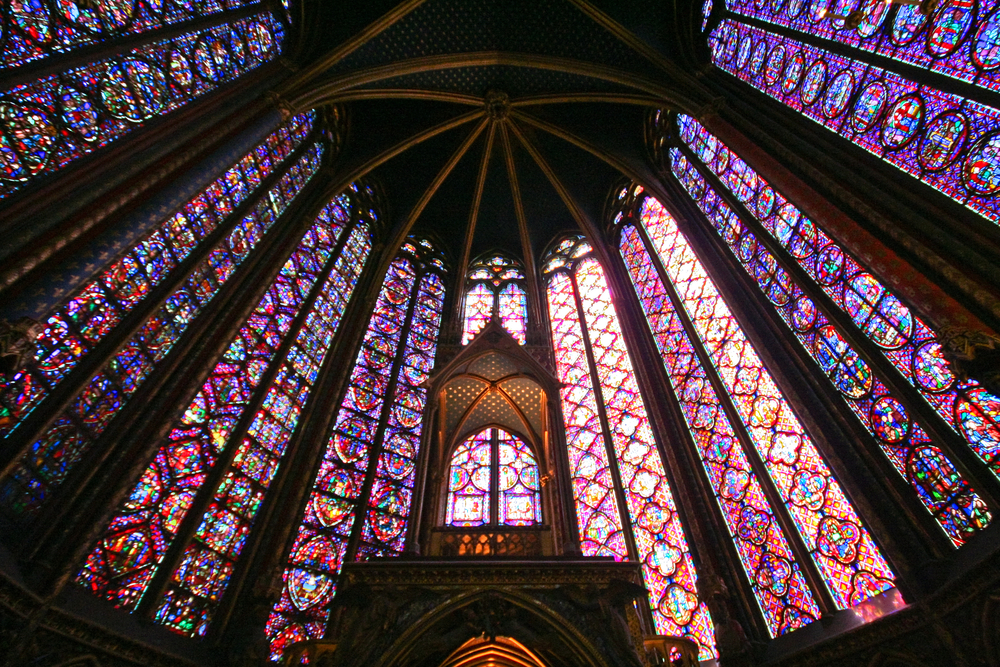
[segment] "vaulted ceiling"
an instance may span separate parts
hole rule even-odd
[[[344,180],[366,175],[383,187],[393,243],[412,231],[436,238],[453,263],[463,267],[481,253],[502,248],[533,266],[554,236],[598,222],[609,190],[624,176],[648,182],[651,176],[643,144],[643,122],[650,111],[667,106],[694,112],[709,98],[691,72],[699,60],[696,49],[684,44],[700,44],[700,1],[588,2],[584,0],[434,0],[394,2],[331,3],[306,1],[295,60],[299,69],[277,93],[290,110],[299,111],[326,104],[341,104],[349,126],[336,169]]]

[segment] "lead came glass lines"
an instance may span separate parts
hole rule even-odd
[[[731,11],[815,35],[947,75],[995,91],[1000,91],[1000,19],[996,0],[951,0],[941,3],[931,16],[923,15],[918,5],[901,5],[894,8],[883,0],[824,0],[813,2],[794,0],[787,2],[761,2],[753,0],[734,0],[726,6]],[[856,9],[862,11],[863,19],[857,28],[847,29],[842,20],[819,16],[821,11],[828,8],[829,15],[846,16]]]
[[[526,343],[526,325],[527,297],[524,289],[518,283],[509,283],[500,290],[498,297],[498,312],[503,327],[522,345]]]
[[[10,477],[6,493],[15,512],[37,509],[54,487],[63,481],[70,468],[75,465],[119,410],[172,348],[186,328],[222,287],[320,166],[321,146],[317,143],[306,151],[275,185],[193,271],[185,281],[125,344],[113,359],[91,379],[78,396],[41,439],[34,443]]]
[[[464,441],[453,453],[449,467],[449,482],[446,509],[445,524],[451,526],[479,526],[491,523],[492,441],[492,429],[487,429]]]
[[[281,24],[267,12],[256,16],[136,48],[122,54],[12,88],[0,94],[0,198],[9,196],[37,177],[57,171],[73,161],[123,137],[152,118],[172,111],[278,56],[284,36]]]
[[[973,380],[959,381],[950,370],[932,330],[888,289],[810,219],[779,194],[748,165],[692,119],[680,117],[682,137],[703,161],[757,218],[765,228],[833,300],[872,340],[895,367],[994,472],[1000,477],[1000,399],[990,394]],[[909,427],[902,405],[890,398],[879,405],[872,417],[880,440],[893,445],[903,440]],[[929,457],[928,475],[946,487],[953,476],[945,459],[937,473]]]
[[[517,437],[501,429],[492,429],[498,444],[497,462],[498,460],[497,487],[499,496],[497,521],[500,525],[515,526],[525,526],[540,523],[542,519],[541,509],[538,465],[528,445]]]
[[[448,490],[446,502],[445,524],[452,526],[479,526],[490,524],[513,526],[526,526],[541,523],[540,489],[537,463],[528,445],[516,436],[502,429],[488,428],[464,441],[453,452],[449,466]],[[497,499],[497,516],[492,516],[493,497]]]
[[[397,257],[389,268],[364,337],[349,383],[347,393],[340,407],[306,506],[304,517],[295,538],[283,576],[284,585],[281,596],[271,613],[265,629],[270,642],[272,660],[277,660],[290,643],[323,637],[338,576],[346,554],[347,544],[356,521],[357,509],[369,463],[369,456],[384,406],[389,374],[399,345],[406,313],[416,279],[416,273],[409,259]]]
[[[582,551],[584,556],[610,556],[622,561],[628,556],[614,484],[597,408],[596,399],[584,346],[580,319],[576,308],[570,277],[563,272],[552,276],[548,291],[549,311],[558,378],[562,384],[561,397],[572,483]]]
[[[421,280],[399,371],[375,472],[375,479],[366,510],[358,556],[359,560],[396,555],[402,552],[412,501],[416,460],[419,453],[422,419],[428,391],[423,385],[433,368],[445,294],[444,282],[436,273],[427,273]]]
[[[466,296],[465,315],[465,326],[462,341],[463,346],[467,344],[492,320],[494,300],[494,294],[488,285],[481,283],[476,283],[468,292]]]
[[[927,184],[993,222],[1000,223],[1000,175],[1000,111],[973,101],[919,84],[891,72],[726,19],[712,34],[712,60],[717,66]]]
[[[646,198],[640,216],[653,246],[725,387],[804,541],[840,608],[849,608],[894,586],[894,575],[845,495],[741,328],[672,218],[655,199]]]
[[[900,474],[907,480],[922,502],[957,546],[989,524],[991,517],[985,505],[946,456],[889,390],[879,376],[847,342],[836,328],[744,225],[739,218],[676,149],[672,149],[671,157],[674,173],[684,173],[683,182],[706,216],[730,247],[749,274],[753,277],[807,351],[833,382],[853,412],[858,416]]]
[[[592,348],[614,450],[639,559],[643,563],[644,580],[649,590],[654,619],[659,634],[680,634],[694,638],[702,648],[702,658],[712,655],[714,650],[714,631],[705,606],[698,600],[695,571],[661,458],[654,441],[648,418],[602,269],[594,258],[586,258],[576,268],[577,284]]]
[[[287,445],[311,392],[312,385],[330,347],[339,322],[371,247],[365,225],[358,225],[353,230],[268,390],[263,402],[201,521],[194,538],[172,576],[170,584],[154,617],[159,622],[183,634],[203,636],[222,595],[271,482],[278,471]],[[300,273],[301,291],[307,292],[308,278]]]
[[[549,290],[555,340],[559,319],[570,319],[569,302],[560,310],[557,292],[568,293],[571,299],[578,285],[583,322],[588,332],[601,391],[596,398],[603,404],[609,434],[633,535],[646,586],[650,593],[651,610],[658,633],[689,637],[700,645],[702,659],[715,656],[714,629],[706,608],[697,595],[696,574],[659,452],[653,438],[647,415],[602,269],[595,259],[585,256],[574,268],[576,283],[560,272],[551,279]],[[574,480],[575,492],[583,490],[587,474],[597,472],[591,463],[590,470],[579,465],[579,458],[574,471],[584,485]],[[592,433],[599,446],[606,447],[599,413],[595,410]],[[566,430],[577,416],[574,403],[565,403]],[[556,362],[567,352],[560,344],[556,341]],[[590,249],[584,244],[577,248],[578,257]],[[567,381],[560,373],[560,381]]]
[[[468,276],[465,311],[465,321],[462,345],[466,345],[496,316],[501,324],[522,346],[526,341],[527,299],[523,286],[524,276],[518,263],[508,258],[496,254],[472,263]]]
[[[12,0],[4,9],[5,18],[4,27],[6,33],[0,58],[4,68],[10,68],[71,51],[82,46],[108,41],[128,35],[135,35],[256,3],[236,0],[210,0],[206,2],[185,0],[161,2],[156,0],[118,0],[93,3],[93,6],[58,0]]]
[[[621,252],[659,350],[662,355],[677,399],[720,507],[772,637],[803,626],[819,618],[820,612],[795,556],[739,440],[677,313],[673,308],[651,259],[636,229],[629,225],[622,232]]]
[[[335,246],[348,217],[341,201],[335,201],[323,212],[298,245],[188,407],[182,419],[174,427],[120,511],[111,522],[76,579],[94,593],[130,611],[137,605],[211,469],[235,443],[228,442],[303,303]],[[233,463],[248,470],[269,460],[260,452],[243,449]],[[185,633],[201,633],[205,629],[199,618],[162,619]],[[223,571],[201,580],[207,594],[225,577]],[[232,499],[254,499],[252,487],[232,488]],[[264,410],[280,410],[278,403],[265,404]],[[349,298],[348,294],[336,294],[336,300]],[[203,565],[212,566],[214,559],[206,558]],[[265,427],[257,437],[267,437]]]
[[[179,210],[142,238],[127,252],[81,289],[80,293],[48,317],[45,328],[36,339],[37,350],[32,364],[2,384],[3,399],[0,403],[0,435],[5,436],[72,370],[83,356],[106,335],[158,284],[243,202],[269,173],[284,161],[311,131],[314,113],[295,116]]]

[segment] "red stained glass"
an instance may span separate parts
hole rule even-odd
[[[471,265],[467,279],[468,288],[465,299],[465,321],[462,345],[468,344],[494,317],[498,318],[504,328],[523,346],[526,340],[527,300],[523,285],[524,275],[517,263],[503,256],[492,255],[487,258],[476,261]]]
[[[646,198],[641,214],[642,221],[657,255],[687,313],[768,472],[836,601],[841,608],[852,607],[868,597],[893,587],[894,575],[811,440],[691,248],[671,217],[655,199]]]
[[[0,95],[0,197],[6,197],[42,175],[55,172],[70,163],[125,136],[150,119],[172,111],[278,56],[284,36],[282,25],[268,12],[249,18],[141,46],[121,54],[8,89]],[[43,19],[42,0],[27,0],[40,6],[28,12],[36,19]],[[3,42],[6,50],[18,39],[12,34]],[[14,11],[13,15],[24,17],[26,13]]]
[[[231,462],[181,562],[156,613],[156,619],[181,634],[203,635],[284,451],[371,246],[364,226],[355,227],[337,258],[330,258],[349,217],[346,198],[340,197],[327,206],[299,244],[202,387],[117,516],[113,520],[77,577],[79,584],[129,610],[135,607],[183,521],[196,519],[187,515],[208,474],[222,458]],[[263,402],[241,442],[231,438],[238,422],[259,389],[265,370],[272,364],[286,334],[296,336],[269,386],[263,390]],[[305,303],[328,261],[334,261],[329,276],[311,304]],[[297,331],[290,330],[300,308],[310,308]]]
[[[689,117],[680,116],[681,137],[760,222],[771,235],[861,329],[874,341],[893,365],[998,475],[1000,467],[996,452],[1000,442],[1000,432],[992,406],[997,400],[972,381],[958,382],[943,359],[933,331],[878,280],[817,225],[772,188],[752,168]],[[918,423],[912,422],[898,400],[879,397],[888,394],[881,382],[848,347],[796,285],[780,269],[769,271],[774,277],[765,278],[758,267],[750,271],[769,285],[783,284],[779,291],[769,286],[766,291],[779,312],[830,375],[868,429],[873,432],[897,469],[912,481],[923,501],[958,545],[991,521],[988,512],[948,459],[937,447],[921,445],[929,440]],[[672,152],[673,169],[745,266],[754,267],[775,263],[715,193],[711,191],[683,156]],[[959,405],[979,406],[963,417]],[[936,471],[931,476],[924,473],[925,465]]]
[[[993,195],[1000,190],[1000,111],[981,103],[923,85],[883,69],[727,19],[711,34],[712,58],[717,66],[948,196],[995,223],[1000,223],[1000,205]],[[776,53],[794,54],[803,61],[803,85],[783,87],[783,80],[768,78],[765,57],[773,59]],[[912,15],[916,7],[899,7],[897,16]]]
[[[537,462],[528,445],[515,436],[501,429],[485,430],[465,441],[453,452],[450,464],[445,524],[456,526],[477,526],[489,524],[520,526],[533,525],[541,522],[540,487]]]
[[[560,272],[551,278],[548,290],[557,363],[561,382],[577,384],[564,389],[563,409],[570,449],[576,500],[582,529],[596,516],[591,498],[581,497],[599,464],[592,455],[597,448],[613,451],[615,469],[620,480],[634,542],[633,547],[641,565],[658,634],[690,637],[702,647],[702,658],[715,656],[714,629],[706,607],[697,597],[696,574],[663,465],[635,379],[635,375],[601,266],[585,253],[590,249],[583,243],[564,249],[564,262],[556,266],[572,266],[572,275]],[[588,452],[574,451],[570,431],[585,432],[576,419],[585,415],[592,424],[594,448]],[[572,322],[571,329],[585,326],[575,350],[568,349],[560,320]],[[583,378],[594,372],[600,383],[600,393],[595,397]],[[578,409],[580,397],[596,408],[590,416]],[[593,355],[593,369],[585,355],[584,341],[588,341]],[[614,475],[608,474],[608,495],[613,494]],[[583,529],[583,542],[591,541]],[[574,365],[580,374],[574,377]]]
[[[189,325],[229,279],[320,166],[321,149],[318,144],[306,149],[268,193],[258,193],[259,202],[239,221],[226,221],[217,213],[222,206],[203,206],[198,223],[189,213],[191,207],[176,215],[166,224],[173,225],[181,215],[189,225],[183,238],[190,234],[201,241],[213,227],[229,224],[234,226],[215,246],[107,365],[94,376],[46,434],[38,440],[4,484],[3,493],[8,507],[16,513],[36,510],[85,453],[115,415],[170,350]],[[122,293],[147,292],[151,286],[164,277],[165,269],[152,279],[148,267],[159,264],[173,269],[186,252],[167,253],[162,242],[170,239],[162,226],[84,289],[84,293],[50,318],[48,327],[41,335],[47,344],[35,356],[44,360],[20,374],[26,382],[11,381],[6,398],[19,401],[22,406],[37,406],[60,379],[64,379],[95,342],[110,330],[110,321],[118,322],[139,300],[138,295],[125,302]],[[85,300],[85,308],[102,313],[97,319],[81,312],[81,298]],[[246,158],[220,180],[241,172]],[[219,180],[208,189],[223,198]],[[93,320],[100,319],[101,335],[94,333]],[[305,126],[297,128],[299,137],[308,131],[308,117]],[[152,253],[149,238],[156,238],[156,254]],[[59,368],[48,362],[58,354]],[[85,348],[80,339],[90,339]],[[203,202],[204,192],[195,202]],[[30,395],[23,387],[33,387]]]
[[[621,244],[622,254],[669,375],[676,399],[679,403],[716,498],[738,550],[748,578],[773,637],[793,630],[819,618],[819,609],[780,524],[752,468],[742,442],[738,439],[689,337],[668,296],[637,230],[630,225],[623,230]]]

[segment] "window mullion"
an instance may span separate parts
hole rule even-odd
[[[817,286],[815,282],[776,239],[684,142],[677,142],[677,147],[713,189],[739,217],[741,222],[753,233],[756,242],[764,247],[804,293],[815,303],[819,311],[831,321],[850,346],[855,349],[901,403],[929,434],[934,442],[952,459],[995,515],[1000,511],[1000,481],[962,439],[885,357],[881,351],[850,317],[834,303],[832,298]],[[712,227],[708,221],[698,216],[703,226]],[[872,310],[878,312],[877,305]]]
[[[175,267],[168,278],[154,287],[142,301],[122,318],[118,325],[86,354],[78,365],[59,381],[51,393],[34,407],[21,424],[4,440],[0,449],[0,472],[7,474],[35,442],[40,439],[94,376],[112,360],[122,346],[132,339],[161,308],[166,300],[177,292],[213,251],[224,246],[225,241],[241,222],[299,161],[315,144],[308,138],[298,145],[281,164],[263,179],[255,192],[234,209],[225,220],[201,240],[193,251]],[[247,265],[251,254],[263,252],[259,241],[220,287],[230,281],[241,266]],[[262,241],[266,239],[267,231],[275,227],[273,223],[264,230]]]
[[[368,452],[368,462],[362,487],[355,505],[357,514],[346,549],[343,562],[348,563],[356,560],[366,519],[365,512],[369,505],[377,471],[377,464],[383,449],[383,441],[389,419],[411,329],[411,326],[425,273],[416,270],[407,308],[385,390],[383,405],[379,415],[379,421]]]
[[[723,18],[742,23],[778,35],[804,43],[819,49],[868,64],[926,84],[945,92],[975,100],[995,108],[1000,108],[1000,94],[988,89],[940,73],[936,71],[837,41],[728,10],[723,13]],[[886,19],[883,27],[890,23],[890,19]]]
[[[610,472],[612,476],[622,530],[624,534],[630,561],[640,561],[628,510],[628,506],[617,462],[617,456],[614,449],[612,436],[603,395],[602,386],[597,370],[596,363],[582,301],[580,294],[574,266],[572,271],[568,272],[576,308],[576,315],[579,322],[588,364],[591,383],[601,427]]]
[[[740,441],[752,468],[760,483],[816,598],[817,604],[822,614],[827,615],[837,611],[837,606],[795,524],[786,509],[785,504],[759,454],[731,398],[689,317],[684,305],[677,294],[672,281],[662,266],[658,255],[642,225],[636,223],[635,228],[641,239],[678,317],[731,424],[736,436]]]
[[[168,40],[187,33],[205,30],[264,12],[266,8],[263,3],[259,3],[234,9],[230,9],[179,23],[143,32],[84,46],[66,53],[50,56],[6,70],[0,70],[3,74],[3,83],[0,87],[0,92],[42,78],[136,49],[148,44]]]
[[[250,400],[243,409],[239,421],[227,440],[226,448],[215,463],[200,487],[177,532],[136,608],[135,613],[148,616],[153,614],[169,584],[170,578],[180,563],[221,483],[225,477],[271,387],[279,370],[283,366],[289,350],[296,340],[312,309],[312,305],[320,294],[357,222],[342,229],[334,249],[301,305],[281,343],[275,351]]]

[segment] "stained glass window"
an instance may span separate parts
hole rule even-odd
[[[534,525],[541,522],[540,488],[537,462],[528,445],[519,438],[501,429],[489,428],[471,437],[456,448],[449,466],[445,524],[452,526],[479,526],[489,524],[516,526]]]
[[[678,379],[677,349],[670,347],[676,339],[680,346],[694,347],[699,361],[739,419],[739,429],[746,434],[744,453],[761,463],[811,557],[839,608],[849,608],[894,586],[894,574],[791,407],[729,309],[715,285],[674,221],[658,201],[646,196],[638,213],[646,240],[633,229],[623,235],[622,246],[628,269],[650,320],[674,382]],[[750,490],[749,477],[734,471],[718,493],[742,498]],[[792,569],[783,566],[771,571],[771,582],[786,580]],[[672,319],[683,326],[684,339],[671,338],[668,327]],[[696,380],[683,387],[696,396],[703,384]],[[732,440],[718,440],[719,458]],[[712,403],[708,403],[703,419],[708,423]],[[694,364],[681,354],[681,365]],[[672,295],[670,299],[656,298],[656,294]],[[798,625],[812,620],[803,616]]]
[[[951,0],[941,3],[928,17],[918,5],[892,5],[882,0],[834,0],[810,3],[803,0],[787,2],[755,2],[751,0],[734,0],[726,5],[730,11],[825,38],[947,75],[995,91],[1000,91],[1000,20],[996,0]],[[855,11],[861,11],[861,20],[855,29],[846,27],[843,18]]]
[[[402,550],[412,498],[426,390],[421,386],[433,366],[444,296],[439,257],[428,242],[407,242],[388,270],[332,430],[283,574],[284,589],[267,622],[266,633],[271,643],[271,658],[278,659],[289,643],[324,636],[340,568],[344,561],[363,560],[374,555],[396,555]]]
[[[296,116],[182,208],[142,238],[131,250],[82,288],[79,294],[50,316],[39,338],[34,362],[3,385],[3,433],[9,440],[20,437],[15,427],[32,409],[45,409],[45,399],[60,382],[80,381],[73,372],[80,361],[132,311],[150,312],[142,326],[129,336],[117,354],[94,376],[82,383],[82,389],[49,429],[39,436],[0,489],[5,507],[16,513],[35,510],[62,480],[170,350],[190,324],[230,278],[320,166],[321,144],[302,144],[312,125],[312,115]],[[167,285],[176,286],[161,306],[152,290]],[[229,214],[242,202],[257,201],[241,218]],[[201,256],[192,272],[177,269],[183,260]],[[271,171],[278,178],[269,188],[260,185]]]
[[[1000,223],[1000,201],[994,195],[1000,191],[1000,110],[918,83],[884,69],[727,19],[711,34],[712,60],[717,66],[945,194],[995,223]]]
[[[991,452],[995,447],[983,447],[991,438],[990,420],[976,419],[964,430],[953,405],[962,393],[971,406],[985,401],[978,414],[989,415],[989,399],[982,401],[975,382],[958,383],[943,360],[932,331],[812,221],[768,185],[754,170],[690,117],[679,116],[681,138],[759,222],[788,255],[777,259],[677,149],[671,149],[671,164],[675,174],[744,267],[757,282],[809,354],[816,360],[893,464],[957,546],[991,522],[990,514],[981,500],[917,420],[909,414],[898,394],[887,389],[884,378],[852,347],[803,289],[821,289],[833,297],[836,304],[875,342],[900,373],[938,407],[940,415],[977,452]],[[815,285],[801,286],[782,267],[782,261],[795,262],[817,281]],[[951,389],[944,401],[940,399],[941,388]],[[926,386],[928,378],[936,378],[931,388]],[[816,260],[822,254],[830,261]],[[996,463],[986,454],[986,463]]]
[[[226,24],[135,47],[126,52],[11,88],[0,94],[0,197],[7,197],[35,178],[56,171],[73,161],[128,134],[154,116],[169,112],[279,56],[284,34],[282,24],[266,12]],[[16,0],[11,4],[30,7],[41,4],[44,0]]]
[[[563,384],[561,398],[582,547],[585,555],[610,555],[619,560],[634,559],[641,563],[657,633],[691,638],[701,646],[701,657],[706,660],[715,654],[714,628],[704,603],[698,599],[695,569],[661,458],[601,266],[590,255],[590,246],[581,238],[569,238],[554,248],[543,266],[548,278],[548,302],[558,378]]]
[[[523,346],[526,340],[527,304],[523,272],[516,262],[500,255],[491,255],[472,264],[467,279],[467,291],[465,299],[465,322],[462,344],[468,344],[492,319],[497,318],[508,332]]]
[[[154,610],[156,621],[183,635],[204,635],[282,458],[371,247],[367,223],[363,219],[351,225],[350,198],[344,194],[328,204],[299,243],[161,447],[122,508],[109,525],[77,577],[80,585],[130,611],[149,593],[148,586],[160,566],[171,568],[169,577],[147,606]],[[193,538],[186,544],[173,544],[183,522],[198,525]]]
[[[29,62],[69,52],[82,46],[103,42],[127,35],[136,35],[244,6],[256,4],[255,0],[247,1],[235,0],[200,2],[185,1],[165,3],[155,1],[131,0],[108,2],[82,3],[53,0],[13,0],[3,8],[3,24],[7,33],[0,56],[4,68],[13,67]]]

